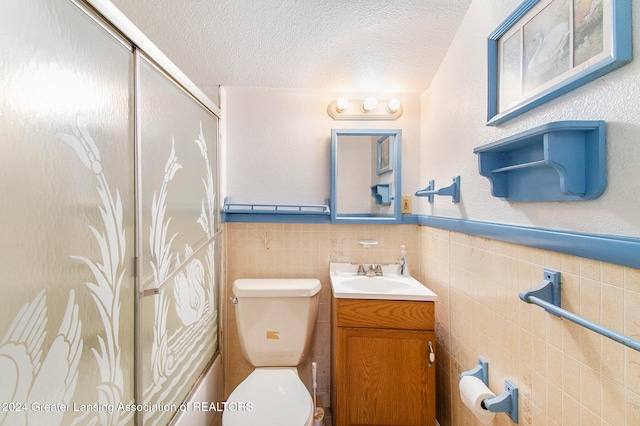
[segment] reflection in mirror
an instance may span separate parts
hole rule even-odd
[[[332,221],[337,222],[362,223],[391,223],[400,221],[400,197],[395,194],[401,194],[400,169],[401,129],[368,129],[364,130],[342,129],[332,129],[332,168],[331,213]]]

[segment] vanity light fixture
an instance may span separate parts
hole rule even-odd
[[[341,113],[347,108],[349,104],[349,100],[343,96],[336,101],[336,111],[340,113]]]
[[[372,111],[376,107],[378,102],[376,98],[374,97],[367,97],[364,101],[362,105],[362,107],[363,111],[367,112]]]
[[[388,102],[387,107],[388,111],[394,113],[400,108],[401,104],[399,99],[397,98],[393,98]]]
[[[327,113],[335,120],[395,120],[401,116],[403,112],[402,104],[398,98],[379,100],[374,97],[368,97],[365,99],[349,99],[342,97],[328,104]]]

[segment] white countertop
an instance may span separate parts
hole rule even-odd
[[[437,295],[413,277],[407,276],[398,275],[399,264],[382,264],[383,276],[376,276],[370,277],[356,275],[359,264],[355,263],[330,263],[330,277],[333,295],[337,298],[392,300],[437,301]],[[366,272],[371,264],[364,264]]]

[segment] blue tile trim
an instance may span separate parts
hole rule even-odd
[[[416,224],[504,241],[525,246],[558,252],[576,256],[640,269],[640,239],[610,235],[587,234],[558,230],[528,227],[505,224],[423,215],[401,215],[402,221],[392,223],[393,225],[402,224]],[[260,213],[222,213],[222,222],[271,223],[298,223],[331,224],[330,217],[322,214],[295,215]],[[351,222],[357,224],[371,224],[371,221],[364,220]]]
[[[421,225],[490,238],[498,240],[541,249],[553,251],[590,259],[612,263],[635,268],[640,268],[640,239],[636,238],[608,235],[576,233],[567,231],[502,224],[432,216],[420,216],[418,222]]]

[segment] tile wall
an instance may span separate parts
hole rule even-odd
[[[331,292],[329,278],[329,262],[397,263],[400,253],[400,245],[405,243],[408,263],[414,276],[418,276],[419,242],[419,225],[350,225],[225,223],[226,251],[226,294],[223,305],[225,316],[223,334],[225,345],[225,391],[227,396],[254,369],[242,356],[237,334],[234,306],[228,299],[232,294],[233,281],[238,278],[318,278],[322,285],[319,311],[310,354],[298,369],[301,376],[308,388],[312,390],[311,361],[318,362],[318,383],[317,394],[322,400],[324,406],[328,406],[330,399],[330,304]],[[365,249],[357,242],[362,239],[372,239],[379,242],[373,248]]]
[[[439,295],[436,311],[436,330],[438,341],[437,397],[438,401],[437,416],[442,426],[480,424],[459,400],[458,374],[475,367],[479,355],[489,362],[489,386],[496,395],[504,391],[504,379],[508,379],[520,389],[520,425],[640,425],[640,353],[570,322],[546,313],[542,308],[522,302],[518,296],[519,291],[529,289],[542,281],[544,267],[561,271],[563,308],[636,339],[640,339],[640,270],[427,227],[420,227],[420,246],[421,280]],[[494,418],[494,425],[514,425],[506,415],[500,414]]]
[[[411,225],[341,225],[225,223],[227,274],[224,330],[225,352],[225,386],[227,396],[253,369],[243,358],[238,342],[233,304],[228,301],[235,278],[260,277],[317,277],[322,283],[320,306],[311,353],[299,368],[303,381],[311,389],[311,360],[318,363],[318,394],[325,406],[329,404],[330,332],[330,302],[329,263],[346,261],[380,263],[397,262],[400,244],[406,244],[410,271],[440,296],[436,306],[436,331],[438,339],[437,376],[437,417],[442,426],[479,424],[459,400],[458,374],[475,366],[480,355],[489,362],[489,384],[494,393],[502,393],[505,378],[517,385],[520,393],[520,425],[640,425],[640,353],[546,312],[541,308],[521,302],[517,293],[541,283],[545,267],[561,272],[563,308],[636,339],[640,339],[640,270],[433,228]],[[372,249],[363,249],[357,242],[361,239],[375,239],[380,243]],[[504,413],[495,416],[494,425],[513,425]]]

